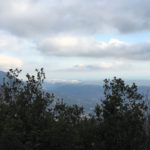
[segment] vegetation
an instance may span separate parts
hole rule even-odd
[[[42,86],[45,76],[43,69],[39,70],[36,70],[37,76],[26,75],[28,81],[23,81],[19,79],[19,74],[21,70],[11,70],[8,73],[6,78],[5,78],[1,87],[0,106],[0,149],[7,150],[71,150],[69,149],[76,150],[141,150],[148,149],[149,141],[149,137],[147,132],[150,128],[145,129],[146,115],[145,117],[146,108],[142,95],[137,92],[137,87],[134,83],[130,86],[125,84],[123,80],[115,78],[112,80],[104,80],[104,93],[105,97],[102,101],[102,103],[96,105],[94,113],[91,115],[85,115],[83,107],[76,105],[69,106],[61,100],[55,100],[54,95],[46,92]]]

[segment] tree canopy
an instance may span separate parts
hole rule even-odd
[[[70,149],[75,150],[125,150],[142,150],[147,149],[148,138],[144,127],[145,121],[145,115],[146,107],[144,103],[143,96],[138,92],[138,88],[134,83],[131,85],[126,85],[124,81],[115,77],[113,80],[104,79],[104,94],[105,96],[101,104],[96,104],[94,113],[90,115],[84,113],[84,108],[77,105],[70,106],[64,103],[63,100],[56,100],[53,94],[46,92],[42,85],[45,78],[45,74],[43,70],[36,70],[37,75],[35,76],[27,74],[26,76],[27,80],[25,81],[20,80],[19,75],[21,70],[16,69],[14,70],[10,69],[0,88],[0,148],[7,150],[51,150],[49,149],[58,150],[66,150]]]

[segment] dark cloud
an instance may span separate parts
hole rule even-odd
[[[46,35],[50,35],[59,33],[74,34],[91,34],[105,32],[116,31],[122,33],[129,33],[141,31],[150,29],[150,10],[149,8],[150,4],[150,0],[123,0],[125,1],[117,0],[112,0],[114,1],[106,0],[61,0],[16,0],[15,1],[9,0],[1,0],[0,3],[0,29],[6,30],[10,32],[21,36],[40,37]]]

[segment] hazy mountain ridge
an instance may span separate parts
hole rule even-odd
[[[6,75],[6,73],[2,71],[0,71],[0,85],[3,81],[3,79]]]
[[[78,82],[74,82],[76,83],[68,82],[44,82],[43,87],[44,85],[44,89],[45,89],[51,93],[54,93],[56,98],[63,99],[65,103],[70,104],[68,105],[74,104],[83,105],[86,111],[91,111],[89,110],[93,109],[96,104],[96,103],[100,103],[104,96],[103,91],[102,81],[82,81]],[[138,85],[138,89],[140,93],[147,97],[150,97],[150,82],[148,81],[138,81],[138,79],[136,83],[136,81],[124,81],[129,84],[130,84],[134,82]],[[2,83],[4,76],[5,78],[6,73],[2,71],[0,71],[0,83]]]
[[[94,108],[95,104],[100,102],[100,98],[101,98],[103,94],[103,90],[102,86],[94,85],[88,85],[90,84],[84,85],[80,83],[78,84],[64,84],[60,83],[59,85],[57,82],[57,84],[53,86],[56,87],[52,89],[48,88],[48,91],[53,92],[56,96],[56,98],[63,98],[64,102],[66,102],[68,104],[74,104],[83,105],[86,110],[87,111],[88,111]],[[50,86],[51,88],[51,83]]]
[[[90,111],[95,107],[96,103],[100,103],[104,96],[103,91],[104,93],[103,87],[102,85],[98,85],[93,83],[94,84],[76,83],[77,84],[69,83],[57,83],[59,82],[51,84],[52,83],[48,83],[44,84],[47,86],[44,86],[46,90],[47,90],[50,92],[55,94],[56,98],[63,98],[64,102],[65,102],[70,105],[73,104],[83,105],[86,111]],[[150,86],[138,86],[138,90],[141,94],[145,96],[145,99],[150,97]]]

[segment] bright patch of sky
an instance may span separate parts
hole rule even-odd
[[[118,39],[118,40],[131,43],[131,42],[134,43],[140,43],[148,41],[150,41],[150,32],[148,31],[145,31],[141,32],[126,34],[122,34],[124,35],[120,34],[115,34],[117,33],[111,34],[98,34],[94,36],[96,38],[94,39],[98,41],[102,41],[107,42],[111,40],[109,39]]]

